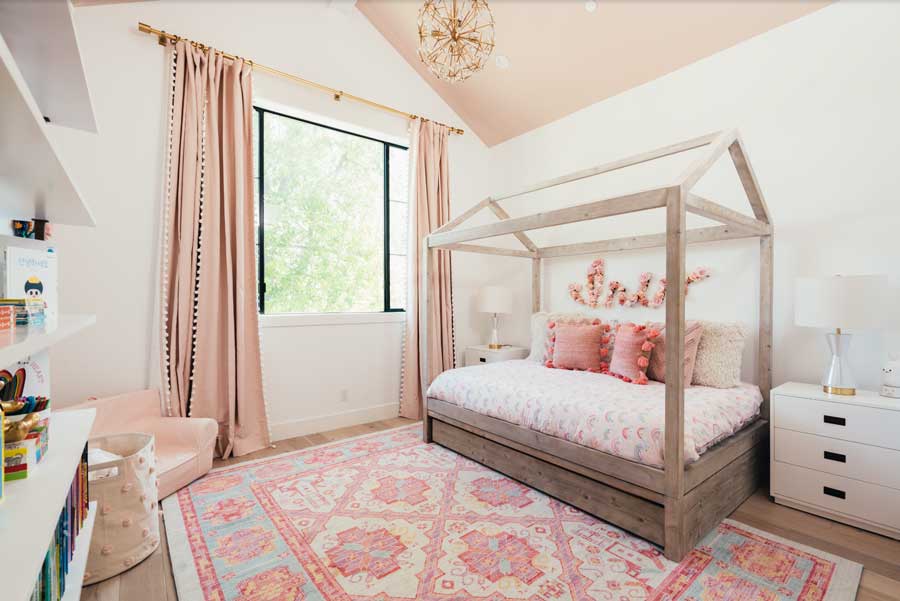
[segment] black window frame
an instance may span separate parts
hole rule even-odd
[[[383,144],[383,176],[384,180],[383,191],[384,238],[383,243],[383,307],[381,312],[374,311],[370,313],[398,313],[405,312],[404,308],[392,307],[390,300],[390,256],[409,256],[390,252],[390,152],[391,148],[409,151],[407,146],[328,125],[259,106],[253,106],[256,115],[258,132],[256,165],[258,169],[254,176],[257,181],[258,198],[257,203],[258,216],[257,237],[258,287],[258,306],[260,315],[265,315],[265,296],[266,292],[265,273],[265,238],[264,234],[265,216],[265,181],[264,177],[265,161],[264,125],[265,114],[271,114]],[[334,312],[339,314],[344,312]]]

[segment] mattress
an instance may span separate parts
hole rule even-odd
[[[438,376],[428,389],[428,396],[489,416],[591,448],[655,467],[664,465],[665,428],[665,384],[653,381],[646,385],[631,384],[603,374],[549,368],[530,360],[514,360],[448,370]],[[685,463],[694,462],[710,447],[739,430],[758,416],[763,398],[757,386],[744,383],[728,390],[694,385],[685,390]]]

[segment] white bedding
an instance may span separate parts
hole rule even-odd
[[[428,390],[428,396],[550,435],[651,466],[662,467],[664,459],[664,421],[665,385],[652,380],[648,385],[629,384],[608,375],[548,368],[531,360],[516,360],[449,370],[437,377]],[[739,387],[725,389],[696,386],[685,389],[685,463],[696,461],[706,449],[739,430],[758,415],[763,398],[755,385],[742,383]]]

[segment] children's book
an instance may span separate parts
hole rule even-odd
[[[5,297],[12,298],[39,299],[44,303],[46,320],[54,320],[58,315],[58,276],[57,256],[53,249],[33,249],[9,246],[6,251],[5,274]]]

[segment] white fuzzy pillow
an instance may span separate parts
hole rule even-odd
[[[548,332],[547,324],[549,314],[546,312],[537,312],[532,315],[531,320],[531,351],[527,359],[538,362],[542,362],[547,344]]]
[[[693,375],[692,384],[720,388],[731,388],[740,384],[743,349],[747,333],[746,328],[740,324],[705,321],[700,321],[703,331],[698,347]]]

